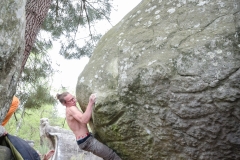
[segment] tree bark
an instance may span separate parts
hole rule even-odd
[[[28,0],[26,6],[26,21],[25,40],[25,45],[24,58],[22,62],[21,71],[22,72],[26,63],[27,60],[30,54],[30,52],[35,41],[38,33],[39,33],[41,25],[46,17],[49,9],[51,5],[52,1],[53,0]]]

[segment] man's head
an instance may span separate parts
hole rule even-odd
[[[61,94],[57,94],[57,97],[62,104],[63,105],[67,107],[74,106],[76,106],[76,101],[75,97],[68,92],[64,92]]]

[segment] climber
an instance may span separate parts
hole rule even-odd
[[[19,105],[20,101],[19,100],[16,96],[14,96],[10,107],[8,112],[5,118],[2,123],[2,126],[5,126],[10,119],[11,117],[17,109]]]
[[[121,158],[111,149],[97,140],[93,136],[89,131],[87,127],[87,123],[90,121],[94,104],[96,100],[96,94],[91,94],[89,98],[89,102],[85,112],[83,114],[76,106],[76,100],[74,96],[67,92],[65,92],[61,94],[57,94],[57,97],[59,101],[60,101],[62,105],[66,106],[66,120],[69,127],[73,132],[75,134],[77,143],[80,149],[90,152],[104,159],[105,160],[121,160]]]

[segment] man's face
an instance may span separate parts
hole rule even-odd
[[[70,94],[68,94],[68,95],[64,97],[65,102],[65,106],[68,107],[72,106],[76,106],[76,100],[74,96]]]

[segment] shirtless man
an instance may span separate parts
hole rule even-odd
[[[90,120],[91,119],[92,111],[96,98],[96,94],[91,94],[89,98],[89,102],[85,112],[83,114],[76,106],[76,100],[74,96],[67,92],[65,92],[61,94],[57,94],[57,98],[58,98],[62,105],[66,106],[66,120],[70,129],[72,130],[76,137],[77,143],[80,148],[80,149],[91,152],[96,155],[104,159],[105,160],[121,160],[121,158],[111,149],[94,138],[87,128],[87,124]]]

